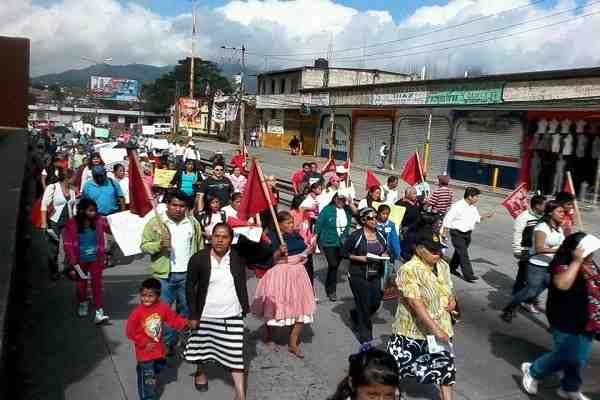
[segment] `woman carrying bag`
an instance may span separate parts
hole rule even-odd
[[[60,236],[66,223],[75,213],[75,206],[76,194],[71,182],[73,171],[69,169],[58,169],[57,182],[48,185],[44,191],[41,203],[40,228],[46,231],[48,239],[48,264],[51,280],[57,280],[60,278],[58,264]]]

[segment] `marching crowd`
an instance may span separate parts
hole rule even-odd
[[[494,215],[478,213],[479,189],[468,187],[462,199],[454,202],[447,175],[439,176],[437,190],[409,187],[401,196],[398,177],[390,176],[384,186],[376,182],[368,185],[366,198],[358,200],[348,164],[319,167],[316,163],[306,163],[291,177],[295,193],[288,211],[281,206],[274,176],[263,177],[273,207],[251,216],[237,214],[245,197],[252,196],[244,151],[239,151],[228,163],[219,152],[213,158],[209,173],[202,168],[199,153],[193,143],[174,143],[160,155],[138,143],[144,182],[159,204],[143,231],[140,249],[149,256],[151,276],[139,285],[140,302],[127,319],[126,336],[133,342],[137,359],[138,387],[140,399],[156,399],[156,382],[168,355],[180,351],[187,362],[198,365],[193,383],[200,393],[210,390],[203,366],[212,361],[231,371],[236,400],[245,400],[244,316],[250,313],[264,320],[265,346],[274,350],[273,331],[287,327],[289,334],[287,349],[291,357],[304,358],[299,338],[304,325],[313,323],[317,303],[314,275],[315,257],[323,255],[327,265],[325,292],[329,301],[336,303],[340,264],[347,259],[347,278],[355,303],[348,317],[362,349],[349,358],[348,373],[331,399],[337,400],[396,399],[403,379],[414,378],[420,383],[439,385],[442,400],[452,399],[456,375],[453,326],[463,317],[453,289],[452,274],[472,284],[478,279],[470,263],[469,246],[475,225]],[[512,321],[519,306],[533,313],[543,312],[539,296],[548,289],[547,314],[555,344],[554,351],[522,366],[524,391],[536,395],[538,381],[562,370],[560,398],[581,400],[582,371],[589,356],[594,336],[600,332],[600,269],[595,259],[600,253],[600,239],[576,230],[573,221],[574,195],[560,192],[552,201],[538,195],[532,196],[529,208],[514,221],[513,252],[519,265],[511,300],[502,313],[502,320]],[[78,316],[88,316],[88,285],[91,289],[95,323],[100,324],[110,319],[103,307],[102,272],[114,262],[116,245],[105,217],[129,208],[130,188],[125,163],[116,163],[109,172],[101,157],[89,143],[77,142],[61,150],[49,135],[40,149],[39,174],[40,198],[37,225],[47,232],[49,246],[48,263],[51,279],[59,279],[59,244],[63,241],[65,274],[75,281]],[[385,352],[374,348],[372,320],[383,300],[395,300],[398,304]],[[159,164],[177,170],[167,190],[153,186],[153,168]],[[247,285],[249,270],[260,279],[254,295],[249,294]],[[237,232],[241,226],[260,229],[258,241]],[[444,258],[450,241],[455,251],[448,263]]]

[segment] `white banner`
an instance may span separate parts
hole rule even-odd
[[[143,230],[145,226],[155,214],[153,211],[149,212],[144,218],[141,218],[137,215],[133,214],[129,211],[125,211],[110,215],[107,217],[111,230],[112,234],[124,255],[126,257],[142,253],[140,246],[141,246]]]

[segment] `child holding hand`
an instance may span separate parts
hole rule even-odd
[[[159,301],[161,288],[161,284],[157,279],[149,278],[144,281],[140,289],[140,303],[131,313],[127,321],[126,330],[127,337],[134,343],[137,362],[138,392],[141,400],[157,400],[156,388],[158,375],[166,365],[166,352],[163,337],[163,323],[174,329],[183,330],[188,325],[188,321],[177,314],[166,304]]]

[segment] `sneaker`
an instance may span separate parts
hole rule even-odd
[[[103,309],[99,308],[101,309],[97,309],[95,314],[95,318],[94,320],[96,324],[101,324],[108,321],[109,319],[110,318],[106,315],[104,313]]]
[[[538,391],[538,381],[530,375],[530,371],[531,363],[523,363],[521,366],[521,370],[523,374],[522,381],[522,386],[525,392],[531,395],[536,395]]]
[[[79,305],[77,315],[80,317],[84,317],[88,315],[88,303],[86,302],[81,302],[83,303],[79,303]]]
[[[539,314],[540,312],[540,311],[534,304],[528,303],[522,303],[521,306],[524,309],[528,312],[532,314]]]
[[[589,400],[591,399],[580,392],[568,392],[564,391],[561,387],[557,390],[557,394],[560,398],[564,399],[573,400]]]

